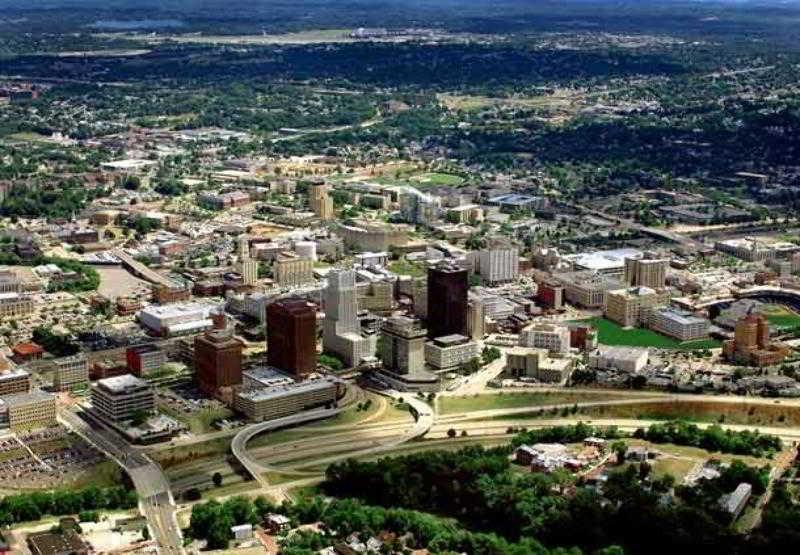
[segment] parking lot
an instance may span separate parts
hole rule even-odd
[[[5,489],[41,489],[64,486],[84,479],[99,464],[106,460],[105,456],[84,441],[61,426],[58,426],[29,432],[22,432],[5,436],[0,441],[0,481]]]

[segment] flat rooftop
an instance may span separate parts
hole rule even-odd
[[[308,380],[302,382],[272,387],[261,389],[257,389],[239,393],[240,397],[256,402],[278,399],[286,396],[302,394],[326,389],[338,384],[340,380],[330,377],[318,379]]]
[[[123,375],[101,379],[97,381],[97,385],[113,393],[124,393],[129,390],[142,389],[150,388],[150,383],[131,374],[125,374]]]

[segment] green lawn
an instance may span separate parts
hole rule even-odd
[[[778,306],[770,306],[762,309],[762,313],[773,326],[780,329],[792,329],[800,326],[800,315],[786,307]]]
[[[592,318],[580,322],[590,324],[598,330],[598,340],[600,344],[618,346],[652,347],[657,348],[686,350],[707,349],[720,347],[720,342],[712,339],[687,342],[682,342],[647,329],[625,329],[613,322],[605,318]]]
[[[423,277],[426,275],[426,271],[424,267],[410,263],[405,260],[400,260],[389,263],[388,270],[399,275],[408,275],[412,277]]]
[[[468,396],[440,396],[438,400],[439,414],[461,413],[486,410],[530,407],[534,409],[540,406],[569,403],[607,400],[618,397],[611,393],[537,392],[527,392],[526,391],[491,394],[484,394]]]
[[[459,176],[445,173],[437,173],[427,173],[412,177],[410,180],[413,183],[417,183],[422,186],[458,186],[465,182],[463,178]]]

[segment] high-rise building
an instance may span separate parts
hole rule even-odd
[[[249,237],[243,234],[239,239],[239,258],[240,272],[242,276],[243,283],[246,285],[254,285],[258,279],[258,261],[251,258]]]
[[[316,347],[317,341],[316,312],[315,308],[305,301],[300,299],[283,299],[268,305],[266,312],[267,326],[267,349],[268,363],[272,366],[300,377],[304,377],[316,370]]]
[[[670,299],[667,292],[663,290],[658,291],[648,287],[640,286],[631,288],[609,291],[607,295],[605,313],[607,318],[625,327],[637,326],[644,320],[646,310],[655,307],[666,305]]]
[[[401,215],[404,221],[414,224],[430,225],[434,223],[438,217],[441,206],[441,200],[437,197],[424,193],[413,187],[404,187],[400,194],[400,199]]]
[[[321,180],[312,183],[309,188],[309,202],[311,210],[322,220],[331,220],[334,216],[334,205],[332,197],[330,195],[330,185]]]
[[[276,259],[274,265],[274,276],[277,283],[282,286],[299,286],[313,281],[313,262],[311,259],[302,257],[293,252],[282,252]]]
[[[388,318],[381,328],[381,338],[380,356],[384,368],[392,373],[401,375],[416,374],[424,370],[425,363],[424,348],[427,331],[421,327],[418,320],[401,316]]]
[[[330,272],[328,276],[328,285],[324,292],[325,316],[323,323],[323,344],[324,350],[332,352],[342,357],[345,363],[350,366],[358,365],[363,359],[374,356],[376,347],[376,335],[363,335],[357,314],[357,297],[354,272],[350,270]]]
[[[442,265],[428,269],[428,305],[427,316],[428,336],[432,338],[456,334],[461,335],[467,335],[467,306],[469,285],[467,270],[453,265]]]
[[[486,332],[486,305],[479,299],[475,298],[468,301],[468,312],[467,327],[468,337],[475,341],[481,341]]]
[[[478,270],[483,282],[490,285],[512,282],[516,279],[519,273],[519,250],[515,247],[507,248],[490,248],[479,251],[478,258]]]
[[[230,387],[240,384],[242,380],[242,356],[243,344],[234,337],[231,330],[213,330],[195,338],[194,346],[194,362],[197,382],[202,391],[209,395],[216,395],[220,388]]]
[[[644,259],[626,258],[624,262],[624,280],[627,285],[633,287],[648,287],[654,289],[660,289],[666,286],[666,270],[668,261],[659,259]]]
[[[723,353],[728,360],[744,362],[758,366],[767,366],[777,364],[784,360],[791,352],[790,348],[784,344],[771,342],[770,338],[769,321],[761,314],[749,313],[737,321],[734,333],[734,339],[723,342]]]
[[[537,296],[536,300],[543,308],[555,310],[560,310],[563,308],[564,292],[564,288],[559,284],[551,281],[549,282],[538,283]]]

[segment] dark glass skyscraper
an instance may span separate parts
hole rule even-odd
[[[456,266],[448,265],[441,265],[428,270],[428,291],[427,296],[428,306],[427,321],[428,337],[435,338],[453,334],[467,335],[468,275],[467,270]]]
[[[267,358],[270,365],[293,374],[298,377],[303,377],[315,371],[317,359],[316,350],[317,339],[316,310],[305,301],[300,299],[285,299],[274,302],[267,307]]]

